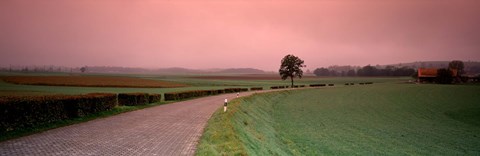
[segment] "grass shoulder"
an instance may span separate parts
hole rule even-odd
[[[233,100],[228,106],[228,111],[223,113],[223,108],[218,109],[209,120],[203,134],[197,147],[196,155],[274,155],[291,155],[292,153],[284,150],[287,146],[282,142],[287,142],[276,137],[278,134],[273,126],[273,105],[266,99],[281,97],[296,91],[292,90],[287,91],[283,91],[263,93],[257,93],[247,97],[244,97]]]

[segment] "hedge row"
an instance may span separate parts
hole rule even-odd
[[[254,87],[250,88],[251,91],[262,90],[263,90],[263,87]]]
[[[123,106],[130,106],[145,105],[151,103],[156,103],[161,101],[162,94],[156,94],[138,93],[121,93],[119,94],[118,95],[118,105]]]
[[[149,103],[156,103],[161,101],[161,96],[162,98],[161,94],[149,94]]]
[[[164,94],[165,98],[165,101],[178,100],[190,98],[197,97],[205,96],[210,95],[215,95],[219,94],[224,93],[226,92],[223,90],[195,90],[193,91],[188,91],[178,92],[166,93]]]
[[[310,84],[310,87],[319,87],[330,86],[334,86],[334,84]]]
[[[326,84],[310,84],[310,87],[321,87],[326,86]]]
[[[234,93],[248,91],[248,88],[228,88],[224,89],[225,91],[225,93]]]
[[[207,96],[212,95],[216,95],[226,93],[235,93],[239,92],[248,91],[248,88],[225,88],[227,89],[219,90],[203,90],[187,91],[179,92],[165,93],[165,101],[179,100],[191,98],[196,97]]]
[[[0,113],[3,113],[0,117],[0,134],[17,129],[32,127],[36,125],[55,122],[61,120],[78,117],[111,109],[115,107],[117,98],[116,94],[94,93],[95,94],[77,95],[59,95],[35,97],[3,97],[0,101]]]
[[[285,86],[273,86],[269,88],[271,89],[280,89],[289,88],[292,86],[287,86],[289,85]],[[293,88],[300,88],[307,87],[305,85],[294,85]]]
[[[273,89],[280,89],[289,88],[289,86],[273,86],[269,88]]]
[[[118,105],[123,106],[132,106],[141,105],[145,105],[149,103],[149,94],[145,93],[119,93],[118,96]]]
[[[364,85],[373,84],[373,82],[360,82],[359,85]],[[354,85],[354,83],[345,83],[345,85]]]

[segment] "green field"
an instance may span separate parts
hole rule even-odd
[[[109,76],[132,77],[181,83],[188,85],[188,87],[170,88],[127,88],[105,87],[85,87],[63,86],[22,85],[14,84],[4,82],[0,78],[0,96],[5,95],[35,95],[58,94],[75,94],[98,93],[129,93],[134,92],[155,93],[160,94],[168,92],[174,92],[192,90],[205,90],[231,88],[242,87],[248,88],[253,87],[264,87],[264,89],[268,89],[272,86],[285,85],[290,85],[290,81],[282,81],[278,75],[279,80],[237,80],[205,79],[191,78],[196,77],[200,75],[148,75],[126,74],[83,74],[81,75],[94,76]],[[404,78],[335,78],[328,77],[324,78],[312,78],[296,79],[296,84],[303,84],[305,85],[317,83],[333,83],[337,85],[342,85],[346,82],[354,82],[354,83],[370,81],[377,83],[381,83],[395,81],[405,81],[411,78],[406,77]],[[66,73],[44,73],[0,72],[0,77],[5,76],[66,76],[70,74]]]
[[[197,78],[203,75],[149,75],[127,74],[98,74],[90,73],[82,74],[76,73],[72,74],[68,73],[35,73],[13,72],[0,72],[0,99],[3,96],[39,96],[57,94],[71,94],[104,93],[126,93],[137,92],[163,94],[163,93],[193,90],[206,90],[232,88],[239,88],[264,87],[264,89],[268,89],[272,86],[285,85],[289,85],[289,81],[285,81],[272,79],[268,80],[256,79],[241,80],[211,79]],[[4,77],[13,76],[70,76],[68,75],[79,76],[95,76],[122,77],[130,77],[179,83],[188,85],[188,87],[168,88],[136,88],[114,87],[90,87],[68,86],[25,85],[9,83],[2,81]],[[50,124],[42,125],[10,132],[5,135],[0,135],[0,141],[40,132],[50,129],[67,125],[88,121],[96,118],[109,116],[121,113],[144,108],[144,106],[122,106],[109,111],[90,115],[92,116],[78,118],[71,120],[62,121]],[[347,82],[359,82],[372,81],[376,83],[382,83],[392,81],[404,81],[410,78],[339,78],[305,78],[297,81],[296,84],[327,83],[334,83],[338,85]],[[154,106],[167,102],[162,102],[147,106]],[[227,75],[230,76],[237,76],[241,77],[244,75]],[[260,75],[267,77],[272,77],[272,75]]]
[[[261,94],[232,101],[228,113],[218,110],[209,121],[197,150],[197,155],[480,155],[480,86],[456,85],[443,85],[387,83],[362,86],[341,86],[332,88],[309,89]]]
[[[325,87],[317,89],[307,89],[261,94],[232,101],[227,114],[217,110],[210,120],[197,150],[197,155],[222,155],[226,154],[255,155],[480,155],[480,85],[443,85],[423,84],[419,85],[405,83],[411,78],[365,78],[355,77],[343,78],[321,77],[313,78],[296,79],[295,84],[304,85],[323,83],[333,83],[336,87]],[[85,75],[133,77],[181,83],[189,87],[171,88],[125,88],[24,85],[12,84],[0,81],[0,95],[16,95],[81,94],[97,92],[112,93],[142,92],[149,93],[161,93],[191,90],[223,89],[233,87],[263,87],[268,90],[270,86],[289,85],[290,81],[274,80],[251,80],[206,79],[198,78],[199,75],[146,75],[112,74],[81,74]],[[99,117],[107,116],[131,110],[141,109],[142,107],[123,108],[85,118],[78,119],[79,123]],[[0,76],[21,75],[33,76],[68,75],[64,73],[0,73]],[[37,132],[59,126],[49,125],[26,133]],[[374,82],[374,85],[358,85],[359,82]],[[345,82],[355,83],[355,86],[343,86]],[[65,126],[77,121],[66,121]]]

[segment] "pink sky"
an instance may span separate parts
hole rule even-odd
[[[185,0],[174,1],[158,0],[0,0],[0,66],[16,65],[113,66],[160,68],[168,67],[211,68],[250,67],[266,70],[278,70],[281,58],[287,54],[294,54],[305,60],[309,69],[332,65],[352,65],[383,64],[420,61],[458,59],[476,61],[480,61],[480,1],[446,0],[351,0],[297,1],[213,0],[209,1]]]

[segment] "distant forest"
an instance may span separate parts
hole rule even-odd
[[[379,68],[369,65],[363,67],[356,70],[354,69],[350,69],[346,71],[344,70],[338,71],[334,69],[320,68],[315,69],[313,73],[317,76],[411,76],[415,74],[416,70],[412,68],[408,67],[405,67],[397,68],[393,66],[388,66],[384,68]]]
[[[428,61],[426,62],[421,62],[403,63],[387,65],[377,65],[375,66],[369,65],[361,67],[357,66],[330,66],[326,68],[324,67],[320,68],[316,68],[313,72],[316,76],[411,76],[415,75],[418,68],[447,68],[449,61]],[[469,62],[464,62],[466,75],[480,75],[480,62],[475,62],[467,61]]]

